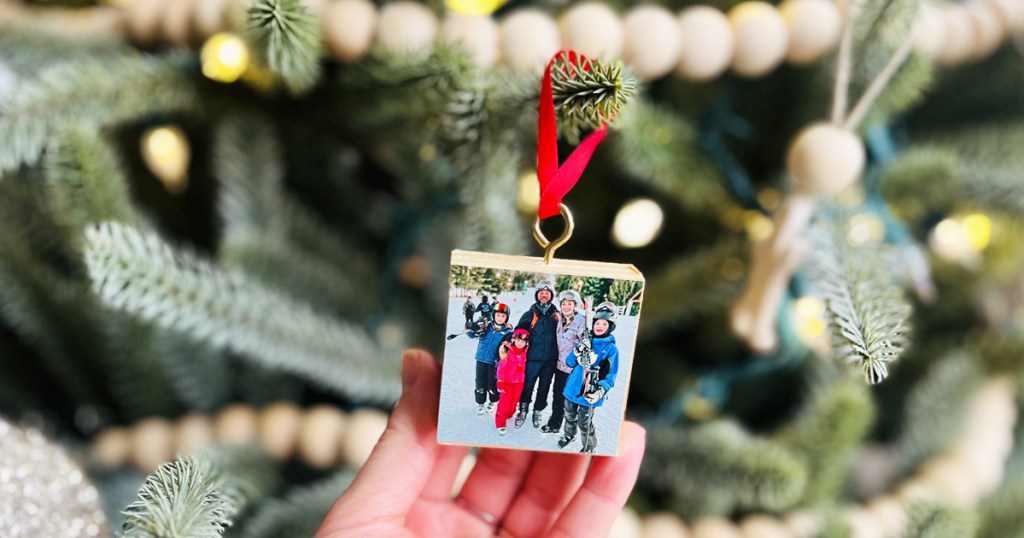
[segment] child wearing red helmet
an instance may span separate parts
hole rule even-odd
[[[497,385],[500,397],[495,418],[495,422],[499,435],[505,435],[507,421],[516,411],[523,389],[525,377],[527,351],[529,347],[530,332],[523,327],[512,332],[511,341],[503,341],[498,350],[499,361],[497,368]]]

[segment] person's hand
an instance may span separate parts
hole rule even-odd
[[[595,404],[601,400],[604,396],[606,392],[603,387],[600,387],[595,390],[586,394],[585,394],[584,398],[591,404]]]
[[[436,439],[440,366],[426,351],[410,350],[403,355],[402,375],[403,393],[378,444],[350,487],[333,505],[315,536],[321,538],[373,536],[478,537],[497,535],[516,538],[606,536],[635,483],[645,446],[644,430],[636,423],[624,422],[618,458],[484,448],[479,451],[477,461],[457,497],[451,498],[453,482],[468,447],[438,445]]]

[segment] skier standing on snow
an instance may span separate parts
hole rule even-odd
[[[524,329],[517,329],[513,332],[511,341],[503,341],[498,349],[497,384],[500,397],[495,418],[495,424],[499,435],[505,435],[507,421],[515,412],[517,403],[523,390],[527,360],[527,355],[530,344],[530,333]]]
[[[558,359],[557,332],[559,320],[557,311],[552,302],[554,298],[554,284],[550,281],[545,280],[538,283],[535,290],[535,302],[519,321],[515,328],[528,330],[531,337],[531,344],[528,351],[525,382],[515,421],[516,427],[521,427],[525,421],[533,398],[534,409],[532,421],[535,428],[540,428],[541,412],[548,406],[548,394]],[[536,385],[536,400],[532,397]]]
[[[488,295],[483,295],[480,303],[477,307],[476,311],[480,313],[481,318],[485,318],[490,320],[492,316],[492,307],[488,300]]]
[[[582,339],[586,324],[585,315],[577,315],[577,307],[582,306],[582,301],[579,294],[573,290],[564,290],[558,294],[557,298],[561,313],[561,317],[557,332],[558,359],[554,373],[552,392],[552,413],[547,422],[540,430],[545,433],[554,433],[560,431],[563,419],[565,402],[563,392],[572,369],[566,362],[568,356]]]
[[[467,296],[466,301],[463,306],[463,312],[466,320],[465,325],[467,328],[471,326],[476,309],[476,305],[473,303],[472,298]]]
[[[592,325],[592,336],[589,347],[586,337],[569,355],[566,362],[573,369],[566,383],[563,394],[565,399],[565,427],[563,435],[558,442],[559,448],[564,448],[573,441],[578,430],[581,435],[582,453],[594,453],[597,445],[596,429],[593,422],[596,409],[604,403],[607,393],[614,385],[617,373],[619,354],[613,334],[617,309],[613,303],[605,302],[596,308]]]
[[[480,415],[487,411],[493,410],[499,398],[496,382],[496,364],[499,346],[512,331],[512,326],[508,323],[509,313],[509,305],[502,303],[494,304],[493,320],[480,337],[475,357],[476,362],[475,383],[475,400],[477,404],[477,414]],[[472,330],[467,328],[466,333],[471,339],[479,336]]]

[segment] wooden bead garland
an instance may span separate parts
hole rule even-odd
[[[653,5],[639,5],[632,8],[626,13],[623,23],[625,37],[623,47],[623,61],[630,65],[638,76],[644,79],[654,79],[659,78],[671,72],[678,62],[681,52],[682,41],[677,21],[672,13],[664,7]]]
[[[333,407],[321,405],[308,410],[303,418],[299,432],[298,446],[301,458],[310,466],[317,469],[328,469],[337,461],[341,442],[346,425],[346,417],[339,411]]]
[[[789,40],[785,21],[774,6],[759,0],[751,0],[734,6],[727,14],[735,40],[735,49],[731,64],[732,71],[743,77],[754,78],[764,76],[777,67],[783,60],[787,52]]]
[[[523,70],[537,71],[543,68],[549,58],[562,48],[562,41],[557,27],[549,15],[539,9],[527,8],[512,12],[500,22],[500,48],[503,60],[506,66],[514,70],[525,71]]]
[[[214,440],[214,430],[213,423],[209,417],[199,413],[192,413],[179,419],[175,426],[174,433],[175,442],[174,453],[179,454],[186,454],[193,453],[211,444]]]
[[[302,421],[302,410],[290,402],[278,402],[267,406],[260,412],[258,420],[258,439],[261,445],[270,456],[278,460],[286,460],[294,454],[298,443],[300,428]]]
[[[708,81],[721,75],[728,67],[732,59],[735,46],[735,39],[728,19],[718,10],[705,6],[692,6],[683,9],[679,14],[679,23],[682,39],[680,60],[676,70],[682,77],[696,81]]]
[[[161,464],[173,458],[174,438],[173,428],[170,422],[162,418],[148,418],[135,425],[131,431],[130,449],[128,455],[134,466],[142,472],[151,473]]]
[[[349,416],[347,434],[341,440],[340,454],[343,460],[357,466],[362,466],[368,458],[374,447],[386,428],[387,416],[374,409],[361,409],[354,412]]]
[[[688,535],[686,527],[680,519],[673,514],[664,512],[650,513],[642,520],[643,525],[641,537],[646,538],[687,538]]]
[[[377,25],[377,43],[383,50],[395,53],[408,53],[426,50],[437,35],[439,23],[433,12],[422,3],[408,0],[401,0],[387,4],[381,8]]]
[[[220,444],[245,444],[256,440],[257,424],[257,414],[253,408],[244,404],[235,404],[225,407],[215,418],[214,425],[215,437]]]
[[[624,37],[623,25],[618,16],[607,4],[595,1],[589,1],[572,5],[563,15],[559,23],[564,47],[592,58],[612,58],[621,56],[623,47]]]
[[[463,45],[471,54],[475,65],[481,69],[488,69],[496,63],[499,57],[498,38],[498,26],[490,16],[476,15],[448,14],[442,24],[441,31],[441,37],[455,43]]]
[[[329,51],[336,58],[344,63],[351,63],[359,60],[369,53],[376,35],[378,20],[376,8],[370,0],[337,0],[327,4],[324,9],[324,38]]]
[[[842,28],[842,19],[836,4],[829,0],[784,0],[779,6],[779,11],[786,24],[789,42],[785,60],[795,65],[808,65],[816,62],[829,52],[834,49],[839,40]]]

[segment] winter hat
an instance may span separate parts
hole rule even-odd
[[[552,282],[548,280],[542,280],[536,285],[535,294],[535,301],[539,303],[539,292],[546,289],[552,294],[552,298],[554,298],[555,292],[554,286]]]
[[[593,317],[593,321],[601,320],[605,320],[609,322],[609,329],[607,334],[611,334],[614,330],[616,326],[617,312],[618,308],[613,302],[606,301],[597,306]]]
[[[582,305],[582,300],[578,292],[571,290],[565,290],[559,293],[557,297],[557,302],[560,306],[563,301],[568,300],[574,301],[575,305],[578,307]]]

